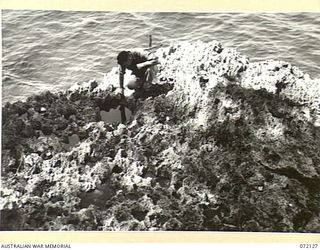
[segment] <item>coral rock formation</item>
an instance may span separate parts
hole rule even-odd
[[[72,87],[65,93],[46,93],[31,97],[25,102],[8,103],[3,107],[2,152],[1,230],[180,230],[320,232],[319,202],[320,194],[320,79],[312,79],[291,64],[279,61],[249,62],[248,58],[231,49],[223,47],[220,43],[184,42],[160,49],[154,53],[159,57],[159,82],[149,97],[136,100],[126,93],[125,104],[115,88],[118,77],[115,69],[108,73],[102,83],[94,81]],[[102,119],[101,113],[121,105],[127,106],[133,113],[127,124],[111,123]]]

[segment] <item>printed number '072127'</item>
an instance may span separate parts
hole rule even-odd
[[[318,244],[300,244],[300,248],[303,249],[314,249],[318,248]]]

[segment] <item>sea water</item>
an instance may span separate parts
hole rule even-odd
[[[68,89],[74,83],[87,81],[93,79],[102,81],[103,73],[107,73],[111,68],[116,66],[116,56],[119,51],[127,49],[149,47],[149,35],[153,35],[153,46],[165,46],[178,41],[192,41],[201,40],[205,42],[216,40],[220,41],[224,46],[233,47],[253,61],[257,61],[269,59],[284,60],[297,66],[312,77],[320,77],[320,13],[172,13],[168,12],[156,13],[85,12],[57,11],[13,10],[2,10],[2,102],[22,100],[29,96],[46,90],[57,91]]]

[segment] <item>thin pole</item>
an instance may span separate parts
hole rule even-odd
[[[126,119],[125,108],[124,104],[122,104],[120,105],[121,119],[121,123],[124,124],[126,123]],[[124,100],[124,98],[122,98],[121,102],[125,101]]]
[[[124,94],[124,76],[123,72],[119,72],[119,80],[121,91],[120,107],[121,119],[121,123],[124,124],[126,123],[125,104],[124,106],[125,99]]]

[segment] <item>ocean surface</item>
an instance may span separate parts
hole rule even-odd
[[[10,10],[2,10],[2,102],[22,100],[33,94],[48,90],[54,91],[65,90],[75,83],[95,79],[99,81],[103,80],[103,73],[107,73],[111,68],[116,66],[116,57],[118,52],[125,49],[148,47],[149,43],[149,35],[153,35],[153,46],[165,46],[177,41],[192,41],[201,40],[205,42],[216,40],[228,47],[233,47],[253,61],[259,61],[269,59],[284,60],[293,64],[314,78],[320,77],[320,13],[168,13],[129,13],[107,12],[76,12],[54,11]]]

